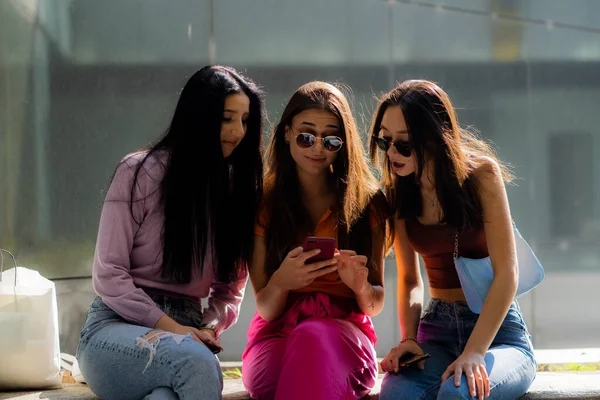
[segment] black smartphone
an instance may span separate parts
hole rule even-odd
[[[221,352],[222,350],[222,348],[215,346],[209,343],[204,342],[204,343],[213,354],[217,354]]]
[[[399,358],[398,363],[399,367],[402,368],[406,368],[414,366],[420,361],[427,359],[431,357],[431,355],[426,353],[418,355],[416,355],[412,353],[406,353],[401,357]]]

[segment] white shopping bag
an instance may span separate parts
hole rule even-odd
[[[2,272],[2,262],[0,261],[0,391],[11,389],[35,389],[61,386],[58,319],[56,295],[54,283],[44,278],[36,271],[17,266],[13,255],[0,248],[0,260],[7,257],[1,257],[2,253],[11,255],[15,268]]]

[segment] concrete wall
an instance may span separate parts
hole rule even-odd
[[[158,137],[166,128],[180,88],[191,73],[209,62],[237,65],[265,87],[271,122],[276,121],[284,102],[298,85],[314,79],[341,81],[353,89],[355,113],[365,127],[374,106],[373,96],[392,87],[398,79],[423,78],[437,81],[451,94],[463,124],[473,124],[496,143],[500,157],[514,165],[519,185],[507,188],[514,218],[548,270],[547,282],[521,302],[538,347],[599,346],[597,320],[582,311],[587,304],[598,304],[597,287],[600,271],[600,156],[597,106],[600,102],[600,83],[597,72],[600,49],[598,42],[600,2],[590,0],[518,2],[513,0],[441,0],[438,7],[430,7],[430,2],[388,2],[380,0],[287,1],[261,0],[249,2],[218,0],[211,11],[209,0],[180,0],[168,3],[158,0],[17,0],[0,2],[0,246],[14,250],[21,264],[36,269],[49,278],[89,276],[103,192],[120,157]],[[557,132],[582,132],[592,134],[590,186],[581,190],[595,200],[581,233],[572,237],[557,237],[549,229],[557,211],[550,209],[550,194],[555,186],[549,167],[548,137]],[[89,280],[57,281],[64,351],[74,352],[85,309],[93,297]],[[388,300],[382,315],[375,319],[380,337],[379,352],[383,352],[399,339],[394,303],[395,271],[390,261],[386,273]],[[225,358],[238,359],[255,302],[249,288],[239,324],[224,336]]]

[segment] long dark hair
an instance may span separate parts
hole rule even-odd
[[[193,267],[202,273],[204,261],[207,254],[211,254],[216,276],[223,282],[230,282],[238,278],[241,271],[251,259],[253,240],[253,230],[256,212],[262,193],[262,170],[261,141],[263,114],[261,92],[255,84],[230,67],[220,66],[207,66],[198,71],[187,81],[180,95],[170,126],[164,136],[154,144],[144,149],[148,152],[135,170],[131,192],[130,208],[133,216],[134,192],[143,163],[156,152],[165,151],[169,154],[163,166],[165,170],[160,186],[160,202],[164,213],[162,277],[182,283],[190,283]],[[220,134],[226,96],[236,93],[245,93],[250,100],[247,131],[243,139],[227,159],[223,157]],[[207,251],[209,245],[212,249],[211,253]]]
[[[380,164],[377,146],[372,137],[380,134],[382,117],[389,106],[400,106],[408,129],[410,144],[414,151],[417,162],[416,173],[405,177],[398,176],[393,171],[388,158],[384,156],[381,164],[383,168],[383,180],[388,200],[400,219],[415,218],[422,215],[422,205],[419,187],[427,159],[433,159],[434,165],[435,189],[443,213],[441,222],[460,230],[479,225],[483,222],[482,210],[477,193],[478,189],[472,179],[472,173],[479,165],[478,156],[486,156],[495,160],[500,166],[505,181],[510,182],[513,178],[508,168],[498,160],[489,144],[477,137],[475,132],[460,127],[452,104],[447,94],[435,83],[424,80],[407,80],[389,92],[383,95],[376,109],[371,126],[369,147],[372,161],[376,164]]]
[[[338,226],[338,247],[352,249],[371,258],[372,251],[370,217],[373,211],[369,205],[374,201],[377,206],[373,207],[381,221],[385,221],[386,213],[386,204],[382,193],[378,188],[378,184],[370,169],[357,127],[347,99],[338,88],[328,83],[315,81],[305,84],[294,92],[271,136],[265,157],[266,161],[264,214],[271,216],[266,222],[267,274],[272,274],[279,266],[289,251],[314,229],[300,195],[300,185],[296,170],[296,165],[285,139],[286,127],[291,127],[293,117],[308,109],[326,110],[336,116],[341,127],[340,135],[344,144],[330,168],[330,182],[336,193]]]

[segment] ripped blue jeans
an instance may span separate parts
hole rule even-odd
[[[177,335],[128,323],[97,297],[91,304],[81,333],[77,354],[79,365],[87,384],[97,396],[105,400],[117,399],[121,400],[134,399],[168,400],[183,399],[221,399],[223,383],[219,360],[206,346],[193,340],[190,336]],[[168,315],[182,325],[197,326],[202,319],[201,305],[185,300],[177,300],[156,296],[152,296],[158,306]]]

